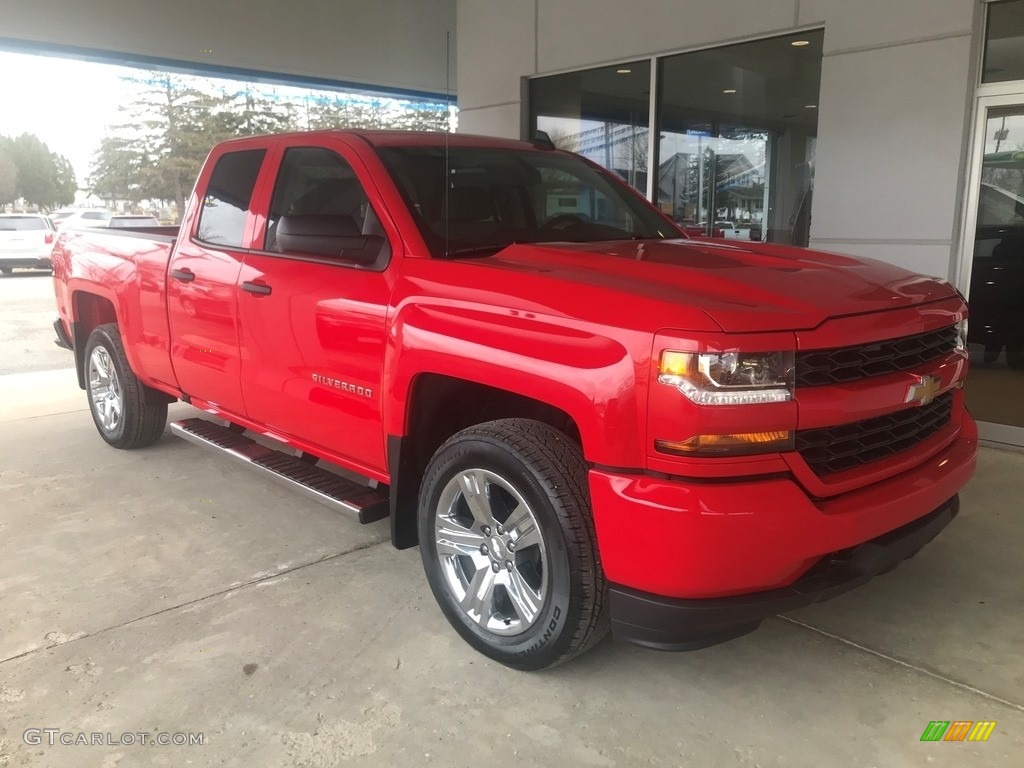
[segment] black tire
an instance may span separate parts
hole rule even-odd
[[[591,512],[587,470],[580,447],[559,430],[540,422],[523,419],[505,419],[482,424],[460,431],[439,448],[428,465],[421,487],[418,518],[420,550],[428,582],[443,613],[459,634],[480,653],[519,671],[546,669],[569,660],[594,646],[609,629],[607,584],[601,566]],[[547,575],[541,601],[531,624],[511,635],[492,632],[462,608],[450,582],[451,566],[445,567],[434,533],[443,494],[461,476],[480,470],[511,486],[526,503],[547,553],[542,569]],[[506,497],[505,509],[519,507],[508,491],[488,485],[486,505],[500,522],[500,504],[493,499],[500,494]],[[517,558],[530,551],[528,545],[513,554],[488,555],[497,575],[503,557]],[[514,611],[508,590],[494,592],[497,606],[502,600]],[[458,491],[448,513],[462,504],[469,509],[465,494]],[[494,550],[495,537],[481,541]],[[519,579],[522,564],[517,560],[515,567]],[[458,557],[447,562],[462,562],[468,558]]]
[[[97,326],[90,335],[86,346],[84,359],[86,383],[90,409],[95,424],[102,438],[113,447],[120,449],[135,449],[151,445],[159,439],[165,429],[167,416],[167,399],[165,395],[144,385],[130,368],[116,323]],[[121,406],[120,416],[115,424],[106,427],[93,391],[93,354],[98,349],[104,350],[110,361],[118,389]]]

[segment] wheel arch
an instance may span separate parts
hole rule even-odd
[[[96,293],[85,291],[75,291],[72,296],[71,306],[72,310],[72,324],[71,331],[77,376],[80,388],[86,389],[85,370],[85,351],[88,340],[94,329],[100,325],[109,324],[117,324],[118,318],[114,303],[108,298]]]
[[[583,448],[583,439],[578,421],[566,410],[539,399],[510,390],[453,376],[434,373],[421,373],[412,380],[406,405],[404,434],[389,434],[387,438],[387,455],[390,475],[391,527],[392,543],[396,548],[403,549],[417,545],[417,509],[420,480],[433,454],[449,437],[470,426],[505,418],[525,418],[542,422],[560,430]]]

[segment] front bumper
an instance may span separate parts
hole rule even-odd
[[[888,571],[915,554],[949,524],[959,510],[959,496],[954,497],[925,517],[844,552],[835,553],[788,587],[756,593],[722,598],[687,600],[661,597],[614,585],[610,591],[613,636],[617,639],[660,650],[680,651],[697,649],[732,639],[756,629],[764,618],[829,599],[863,584],[875,576]]]
[[[657,647],[698,647],[752,630],[765,616],[799,605],[821,600],[856,586],[904,558],[909,546],[889,547],[890,538],[903,531],[918,543],[917,523],[953,515],[957,495],[973,474],[977,457],[977,428],[964,410],[954,438],[912,468],[887,479],[828,498],[813,498],[790,473],[754,478],[715,478],[702,480],[591,470],[589,478],[594,519],[603,570],[612,587],[612,620],[617,636]],[[883,563],[875,568],[859,553],[855,569],[848,564],[821,582],[823,569],[838,559],[847,559],[860,545],[872,544],[861,553],[875,551],[885,541]],[[949,521],[931,524],[921,545]],[[696,619],[705,612],[711,619]]]

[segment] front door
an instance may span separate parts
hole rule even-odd
[[[171,358],[178,384],[184,393],[207,402],[230,414],[244,414],[240,377],[237,304],[238,280],[251,222],[251,205],[255,186],[265,154],[265,149],[247,149],[222,154],[208,179],[201,179],[199,188],[207,190],[204,198],[195,202],[200,208],[194,231],[181,233],[168,272],[167,304],[172,343]]]
[[[975,138],[975,152],[965,236],[965,268],[961,282],[969,286],[970,313],[968,339],[971,357],[971,371],[966,384],[966,404],[980,424],[981,437],[997,442],[1024,446],[1024,330],[1024,95],[983,98],[980,103]]]
[[[283,150],[261,239],[263,248],[246,254],[242,270],[239,297],[243,392],[248,416],[272,433],[318,447],[371,475],[386,470],[381,408],[386,315],[392,280],[387,268],[392,247],[359,179],[340,142],[337,151],[320,147],[293,146]]]

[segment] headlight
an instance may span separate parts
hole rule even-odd
[[[694,403],[701,405],[738,405],[786,402],[792,399],[795,371],[794,352],[747,353],[735,352],[704,354],[666,350],[662,353],[658,379],[660,383],[675,387]]]

